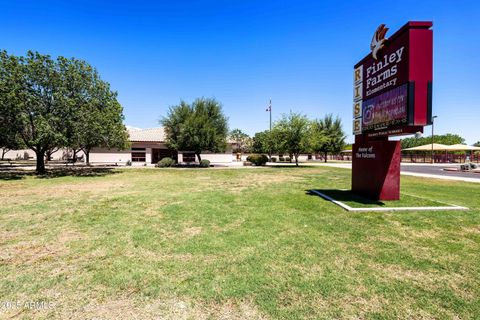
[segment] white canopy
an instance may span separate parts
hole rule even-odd
[[[423,145],[415,147],[404,149],[402,150],[407,151],[431,151],[432,149],[432,144],[425,144],[427,145]],[[449,146],[441,144],[438,144],[434,143],[433,146],[433,150],[436,151],[442,151],[449,150]]]
[[[480,151],[480,147],[465,145],[462,144],[448,145],[434,143],[433,146],[433,150],[436,151]],[[402,150],[407,151],[431,151],[432,149],[432,144],[425,144],[427,145],[423,145],[415,147],[404,149]]]
[[[476,151],[480,150],[480,147],[466,145],[460,144],[457,144],[448,146],[447,150],[452,151]]]

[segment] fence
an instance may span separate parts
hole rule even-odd
[[[465,163],[468,155],[464,154],[450,154],[434,154],[434,163]],[[432,154],[402,154],[402,159],[401,157],[402,162],[417,163],[431,163],[432,158]],[[480,154],[476,153],[469,156],[469,162],[480,163]]]

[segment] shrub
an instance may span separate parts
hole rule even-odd
[[[200,162],[199,166],[203,168],[209,167],[210,165],[210,161],[206,159],[202,159]]]
[[[166,157],[162,159],[156,164],[156,167],[160,167],[161,168],[166,167],[170,167],[174,165],[175,163],[175,162],[172,158],[168,157]]]
[[[276,162],[277,160],[277,158],[275,157],[271,157],[271,161],[273,162]]]
[[[285,159],[283,156],[280,156],[279,158],[279,162],[280,161],[282,162],[286,160]]]
[[[262,154],[252,154],[247,157],[247,161],[251,162],[252,163],[257,166],[262,166],[266,164],[267,161],[268,163],[268,158],[266,155]]]
[[[129,160],[126,162],[126,166],[131,166],[132,164],[131,160]]]
[[[286,157],[285,160],[286,162],[290,162],[291,161],[290,157]]]

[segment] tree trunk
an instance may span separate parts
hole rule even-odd
[[[200,164],[201,161],[201,153],[196,153],[197,156]]]
[[[77,153],[80,151],[76,149],[72,149],[73,156],[72,157],[72,161],[74,165],[77,159]]]
[[[84,150],[86,159],[86,165],[89,166],[90,166],[90,161],[89,157],[90,149],[86,149]]]
[[[45,167],[45,151],[36,151],[36,173],[39,174],[43,174],[46,172]]]
[[[325,152],[324,157],[324,161],[326,164],[327,160],[328,152]]]
[[[295,161],[297,168],[299,164],[298,163],[298,156],[300,155],[296,154],[295,155]]]
[[[2,154],[1,159],[3,162],[4,159],[4,155],[5,157],[6,152],[8,152],[8,149],[4,148],[2,148]]]

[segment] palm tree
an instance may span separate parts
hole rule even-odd
[[[332,114],[328,114],[322,119],[318,119],[313,121],[312,126],[312,131],[311,135],[312,141],[311,143],[313,151],[316,153],[320,153],[324,155],[324,161],[327,162],[328,153],[332,153],[335,154],[341,152],[345,144],[345,140],[346,136],[342,128],[342,124],[341,120],[338,116],[334,119]]]

